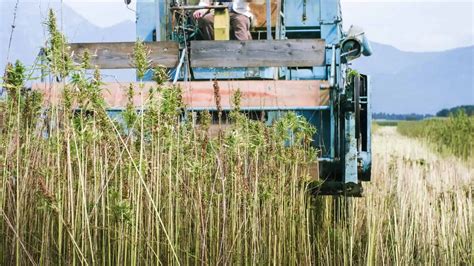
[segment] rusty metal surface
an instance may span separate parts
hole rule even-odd
[[[74,60],[78,63],[82,62],[82,57],[86,49],[90,54],[91,65],[104,69],[125,69],[134,68],[132,61],[135,42],[114,42],[112,43],[74,43],[69,45],[70,52]],[[149,52],[149,58],[151,65],[159,65],[167,67],[175,67],[178,63],[179,48],[178,43],[171,41],[165,41],[161,42],[154,42],[146,43],[146,48]]]
[[[243,108],[275,110],[292,109],[309,109],[329,105],[329,91],[320,89],[321,85],[325,85],[328,81],[317,81],[313,80],[305,81],[276,81],[272,80],[265,81],[219,81],[221,104],[223,109],[231,109],[231,97],[235,91],[240,90],[242,94],[241,107]],[[189,108],[200,109],[216,109],[213,85],[213,81],[194,81],[192,82],[177,82],[183,91],[183,99],[185,103]],[[127,95],[128,83],[107,83],[102,86],[104,98],[109,108],[114,109],[119,109],[124,108],[127,103]],[[62,92],[61,84],[53,84],[40,83],[32,85],[34,90],[38,90],[43,92],[45,96],[45,100],[47,104],[56,104],[60,101]],[[148,96],[149,89],[157,84],[151,82],[145,82],[142,90],[139,89],[138,83],[134,84],[135,92],[134,105],[138,107],[144,104]]]

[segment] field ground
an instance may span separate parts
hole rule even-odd
[[[399,134],[394,126],[377,127],[373,141],[373,181],[365,186],[365,198],[356,200],[353,207],[354,215],[351,225],[354,235],[354,248],[362,244],[362,249],[357,251],[363,257],[354,261],[369,263],[373,265],[391,264],[404,265],[411,265],[415,263],[447,265],[467,265],[473,262],[473,200],[474,170],[472,163],[461,160],[452,156],[440,155],[433,151],[431,146],[416,139],[406,137]]]

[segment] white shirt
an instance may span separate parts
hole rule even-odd
[[[250,12],[250,8],[248,3],[247,3],[242,0],[233,0],[232,7],[232,11],[246,16],[250,18],[251,16],[252,18],[252,13]],[[209,0],[200,0],[199,6],[206,6],[210,5],[213,1]]]

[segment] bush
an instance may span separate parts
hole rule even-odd
[[[470,158],[473,154],[474,146],[474,117],[467,116],[465,112],[461,110],[453,115],[446,119],[433,119],[416,122],[409,121],[405,122],[400,122],[398,126],[398,131],[403,135],[410,137],[425,139],[432,143],[439,152],[449,152],[461,158],[466,159]]]

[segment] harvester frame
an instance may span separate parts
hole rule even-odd
[[[342,28],[340,0],[266,0],[265,5],[252,5],[262,10],[254,20],[255,27],[251,30],[254,40],[246,41],[227,40],[229,27],[225,22],[215,26],[218,40],[209,41],[197,40],[198,32],[189,14],[200,7],[189,4],[187,0],[137,0],[137,16],[136,27],[137,37],[147,43],[152,64],[164,66],[169,70],[170,82],[182,87],[184,101],[190,111],[216,111],[213,86],[219,83],[223,112],[231,110],[231,95],[239,88],[243,97],[240,109],[244,112],[261,112],[267,123],[271,123],[285,112],[291,111],[303,116],[317,128],[313,143],[319,150],[319,173],[315,172],[314,193],[322,195],[335,195],[362,196],[362,182],[371,180],[371,95],[370,77],[357,73],[349,68],[351,60],[371,53],[370,46],[362,31],[355,27],[344,33]],[[86,49],[92,53],[92,64],[104,69],[131,69],[130,57],[133,52],[134,43],[77,43],[70,46],[74,58],[79,59]],[[126,104],[126,97],[119,84],[106,84],[105,97],[111,110],[122,111]],[[216,9],[216,16],[227,16],[225,7],[217,5],[209,8]],[[37,85],[52,100],[59,92]],[[138,97],[134,102],[138,106],[144,103]],[[144,93],[148,86],[145,82]]]

